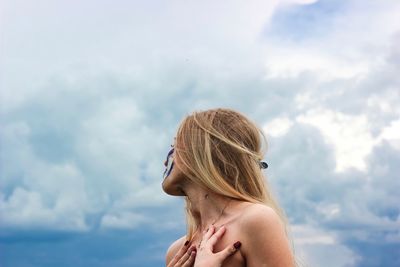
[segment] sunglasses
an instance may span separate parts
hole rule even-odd
[[[163,177],[164,179],[169,176],[171,172],[174,165],[173,159],[173,155],[174,149],[173,147],[168,153],[165,163],[166,168],[163,174]]]

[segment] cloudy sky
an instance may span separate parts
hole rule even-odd
[[[289,217],[297,255],[304,267],[400,266],[400,75],[400,2],[396,0],[374,0],[196,1],[109,1],[102,0],[36,1],[2,0],[0,8],[1,53],[0,58],[0,267],[107,266],[163,266],[165,253],[170,243],[185,234],[183,199],[163,194],[161,187],[164,159],[180,121],[192,111],[218,107],[228,107],[240,111],[260,125],[267,135],[270,148],[264,156],[270,167],[265,172],[273,191]]]

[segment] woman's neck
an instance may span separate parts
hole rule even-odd
[[[191,203],[192,214],[199,219],[200,227],[200,232],[206,229],[212,224],[216,225],[220,223],[229,216],[229,208],[230,202],[232,202],[231,198],[219,195],[206,190],[198,186],[192,184],[186,186],[183,190]]]

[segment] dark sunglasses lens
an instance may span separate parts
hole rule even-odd
[[[171,156],[174,151],[174,149],[172,149],[168,152],[167,156],[166,161],[168,161],[170,156]]]
[[[168,170],[166,177],[169,176],[173,168],[174,164],[173,161],[169,169]]]
[[[174,149],[171,149],[167,156],[166,163],[166,168],[163,175],[165,179],[168,175],[169,175],[173,167],[173,159],[172,155],[174,151]]]

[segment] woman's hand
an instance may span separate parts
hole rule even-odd
[[[168,265],[167,267],[192,267],[194,263],[196,254],[196,248],[193,246],[189,248],[189,241],[187,241],[180,249]]]
[[[232,245],[217,253],[213,253],[214,246],[222,236],[226,230],[225,226],[223,226],[218,230],[214,234],[215,228],[212,224],[206,232],[205,232],[203,237],[200,243],[197,251],[195,260],[194,267],[220,267],[225,259],[231,255],[239,249],[241,245],[239,241]]]

